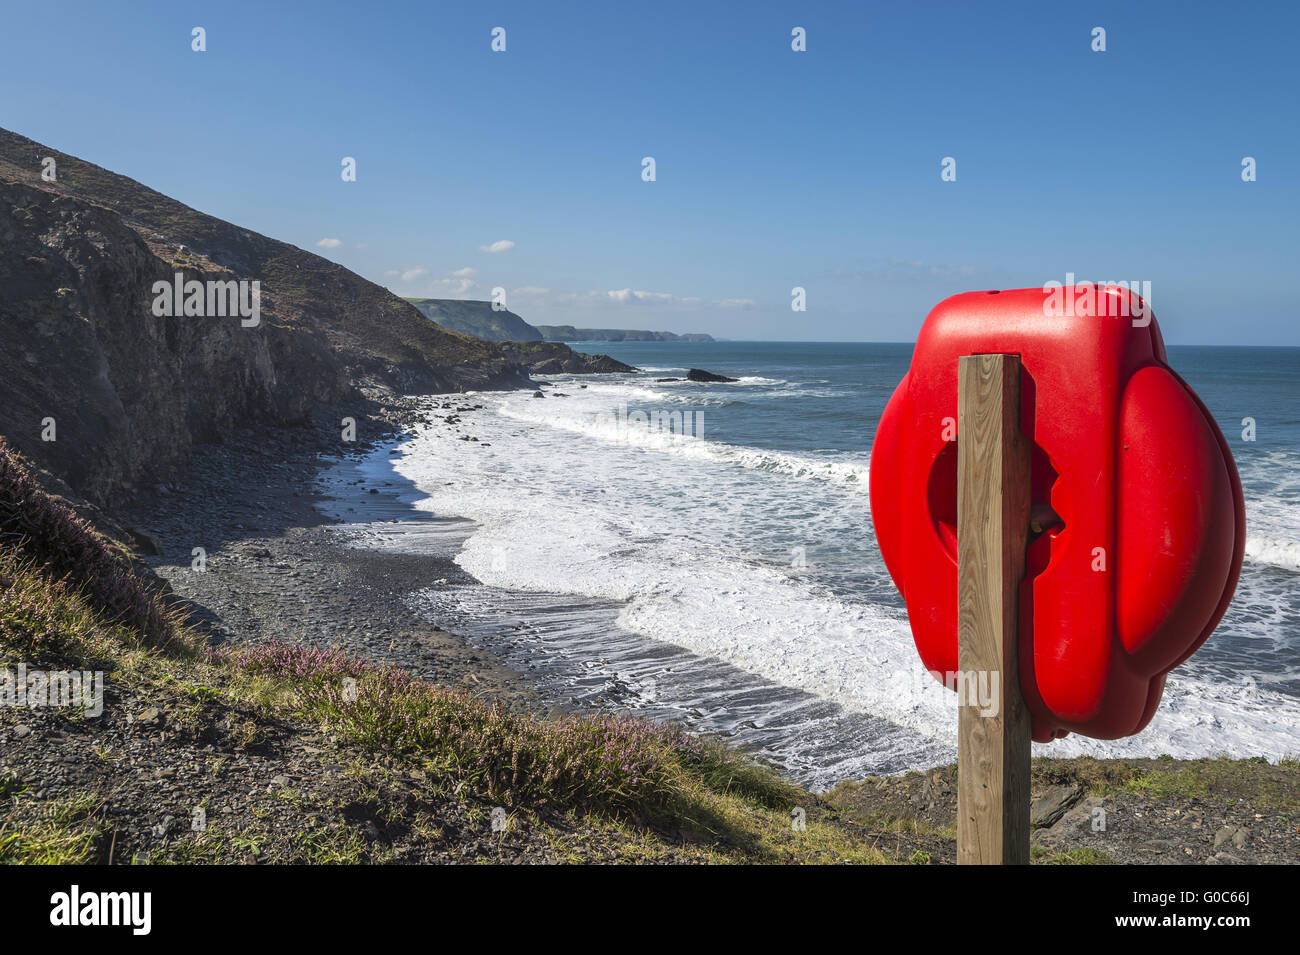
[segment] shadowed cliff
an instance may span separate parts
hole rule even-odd
[[[161,480],[186,459],[194,441],[219,441],[242,426],[307,424],[313,407],[385,392],[426,393],[528,386],[526,359],[499,345],[439,327],[398,296],[320,256],[206,215],[128,178],[0,129],[0,435],[91,500],[108,505],[139,485]],[[260,322],[248,328],[236,317],[154,317],[154,282],[171,281],[178,271],[186,280],[260,282]],[[567,347],[564,356],[583,364]]]

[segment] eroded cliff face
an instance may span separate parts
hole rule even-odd
[[[194,442],[218,441],[237,428],[307,423],[313,407],[359,398],[361,390],[425,393],[527,385],[526,370],[493,344],[443,330],[388,291],[319,256],[204,215],[125,178],[0,129],[0,435],[94,503],[110,507],[142,485],[164,481],[187,458]],[[179,271],[186,280],[261,282],[259,322],[246,328],[239,317],[155,316],[154,282],[172,282]],[[41,180],[43,156],[57,160],[57,180]]]
[[[139,481],[160,480],[187,457],[192,440],[217,440],[240,423],[302,420],[313,399],[342,397],[348,386],[336,370],[330,374],[325,346],[306,338],[290,349],[301,370],[316,373],[294,381],[278,378],[276,355],[285,353],[284,331],[268,321],[261,330],[242,328],[237,318],[155,318],[151,311],[153,282],[172,279],[172,269],[112,212],[11,182],[0,184],[0,430],[20,450],[97,503],[108,503]]]

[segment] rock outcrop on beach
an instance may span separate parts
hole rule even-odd
[[[319,256],[202,213],[130,179],[4,130],[0,132],[0,435],[87,498],[103,506],[168,477],[197,442],[220,441],[240,427],[305,424],[316,406],[359,398],[363,392],[429,393],[527,386],[528,368],[502,346],[440,327],[387,290]],[[179,273],[184,281],[241,283],[248,301],[257,282],[259,307],[257,317],[155,316],[155,282],[171,282]],[[544,355],[578,367],[587,363],[565,346],[562,354]]]
[[[589,355],[576,352],[561,343],[542,342],[501,342],[501,347],[506,354],[529,369],[530,374],[539,375],[568,374],[624,373],[636,372],[636,368],[605,355]]]

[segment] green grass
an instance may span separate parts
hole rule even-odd
[[[1112,858],[1103,852],[1087,847],[1077,847],[1064,852],[1056,853],[1050,853],[1040,847],[1033,847],[1031,851],[1031,860],[1037,864],[1048,865],[1112,865],[1116,864]]]
[[[14,797],[19,795],[26,791],[27,787],[17,776],[11,773],[0,775],[0,801]]]
[[[80,795],[72,799],[38,804],[28,800],[11,800],[11,808],[0,820],[0,864],[29,864],[52,865],[84,864],[93,860],[95,841],[101,826],[95,815],[101,804],[91,795]]]
[[[251,683],[249,695],[266,701],[276,687],[288,688],[292,699],[285,701],[298,715],[368,749],[406,759],[447,792],[466,793],[491,805],[554,811],[590,810],[650,822],[691,826],[712,834],[727,829],[727,821],[719,817],[717,798],[734,798],[783,814],[801,798],[811,798],[769,768],[716,741],[692,737],[676,727],[633,718],[604,715],[567,716],[548,719],[513,711],[464,691],[424,683],[395,668],[370,666],[336,652],[275,643],[253,649],[228,651],[223,661]]]
[[[1087,757],[1066,760],[1034,759],[1034,770],[1051,782],[1081,781],[1092,795],[1105,796],[1119,793],[1144,794],[1157,799],[1175,797],[1233,802],[1247,802],[1259,809],[1277,810],[1300,809],[1300,762],[1286,758],[1274,766],[1261,759],[1206,758],[1193,760],[1152,759],[1148,760],[1099,760]]]

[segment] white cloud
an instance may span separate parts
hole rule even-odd
[[[443,278],[432,283],[432,289],[436,293],[434,297],[440,297],[456,299],[471,298],[471,290],[477,289],[477,285],[471,278]]]
[[[541,296],[546,295],[550,292],[550,288],[535,286],[524,286],[513,289],[513,294],[520,295],[526,295]]]
[[[323,238],[316,243],[316,246],[322,248],[338,248],[343,244],[341,239],[335,238],[330,238]]]
[[[748,298],[728,298],[712,300],[696,296],[677,296],[673,293],[627,288],[602,291],[594,290],[579,292],[546,289],[529,286],[513,290],[517,294],[530,294],[546,297],[548,304],[597,308],[615,306],[652,306],[680,311],[695,311],[718,308],[748,310],[758,308],[756,300]]]
[[[662,293],[627,288],[620,290],[609,290],[606,294],[609,299],[620,304],[645,304],[650,303],[665,304],[670,302],[674,299],[671,293]]]
[[[472,267],[463,267],[450,273],[451,276],[460,277],[471,277],[477,274],[477,270]]]
[[[516,244],[514,241],[502,239],[488,245],[480,246],[478,251],[486,253],[499,253],[508,251],[514,248]]]
[[[425,297],[455,299],[470,299],[483,296],[475,295],[478,285],[465,269],[458,269],[441,278],[434,278],[431,267],[420,265],[404,265],[399,268],[389,269],[384,272],[385,277],[397,279],[405,286],[399,294],[408,295],[419,295]]]

